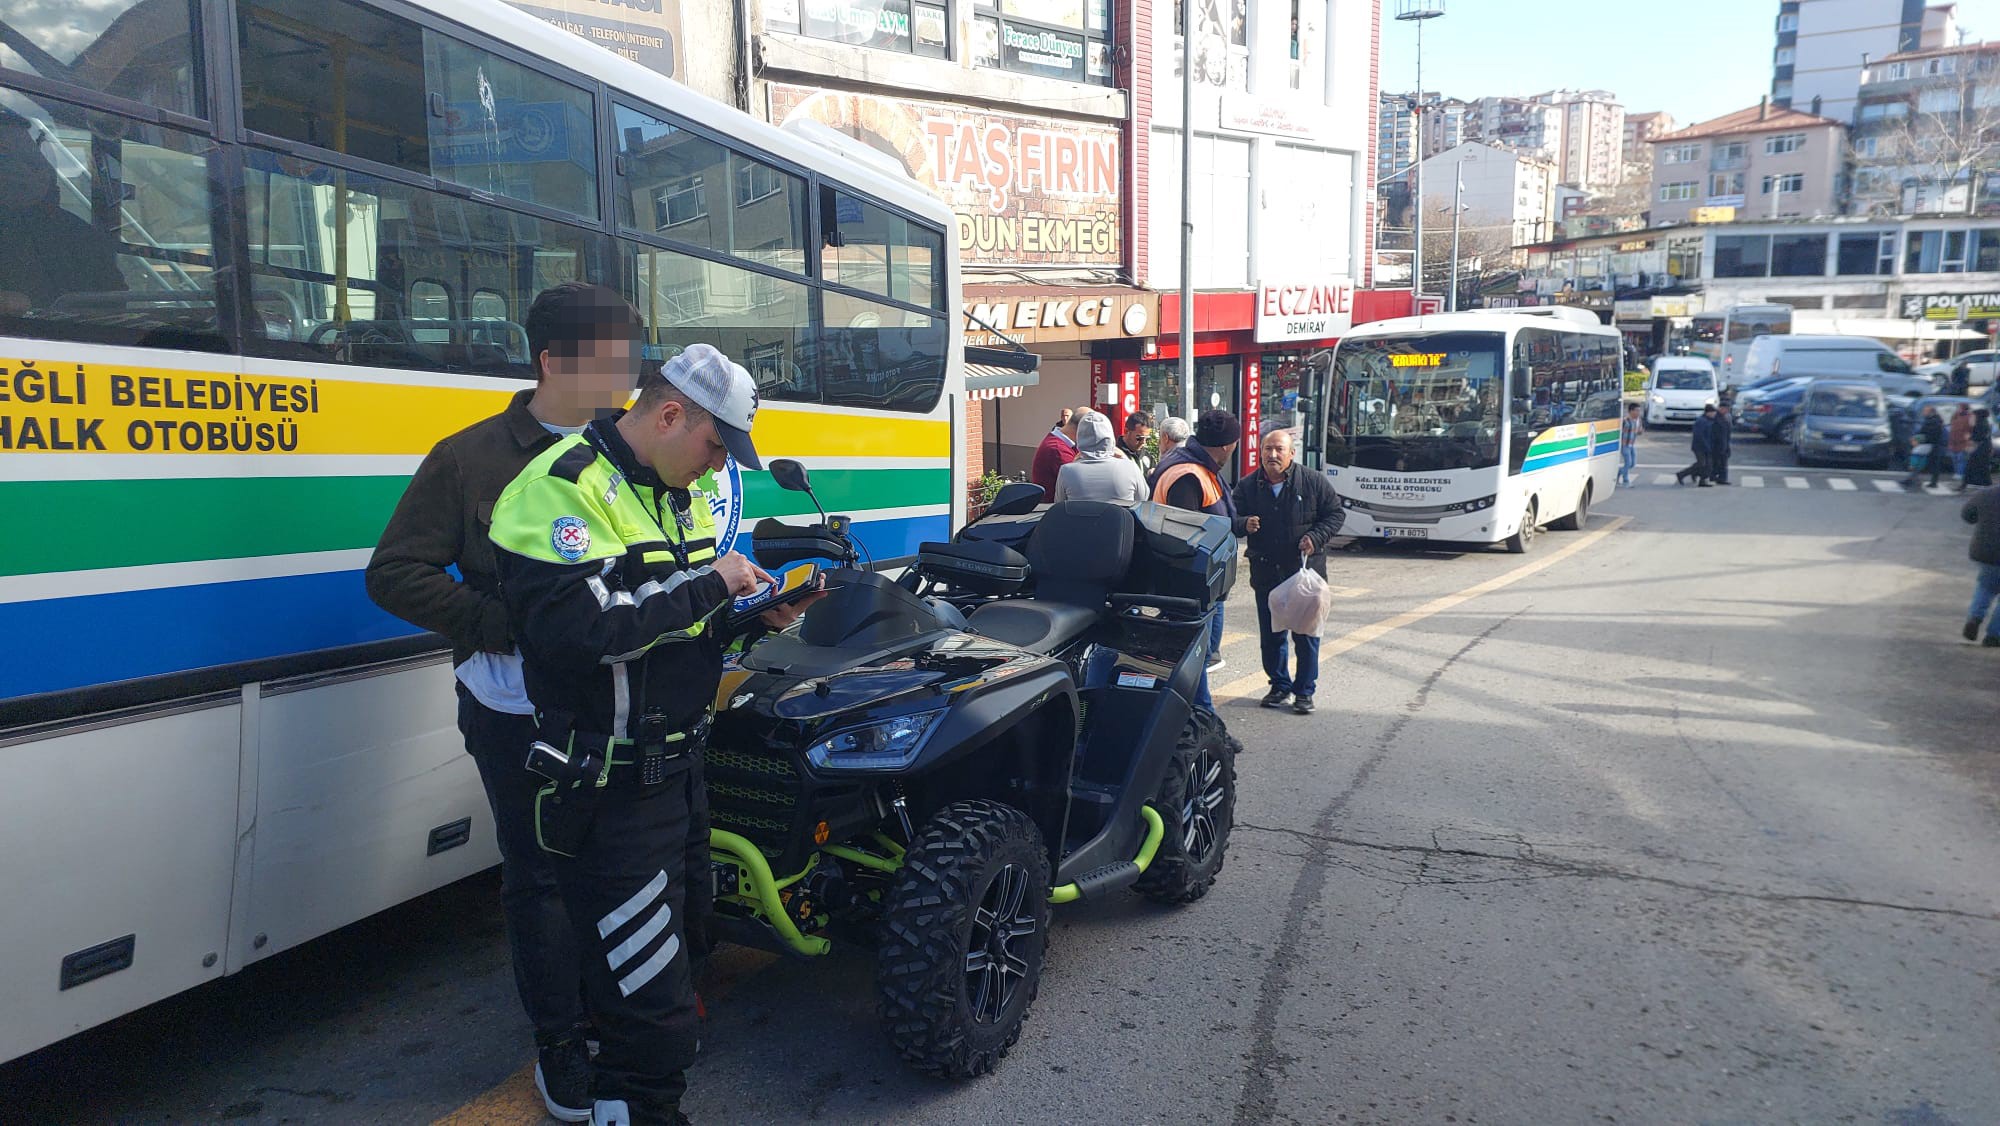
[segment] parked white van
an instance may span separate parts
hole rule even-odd
[[[1645,386],[1644,422],[1648,425],[1675,423],[1691,424],[1702,415],[1704,408],[1718,404],[1718,389],[1716,373],[1710,360],[1695,356],[1663,356],[1656,359]]]
[[[1734,386],[1746,386],[1775,375],[1854,376],[1874,377],[1884,373],[1910,374],[1911,366],[1880,341],[1866,337],[1829,335],[1784,334],[1759,337],[1752,341],[1742,371],[1735,376]]]

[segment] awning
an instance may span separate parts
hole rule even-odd
[[[1039,384],[1039,356],[1024,349],[967,345],[965,371],[968,397],[973,400],[987,400],[1021,396],[1023,388]]]

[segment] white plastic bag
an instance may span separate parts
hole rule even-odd
[[[1332,597],[1327,582],[1309,567],[1302,566],[1298,572],[1273,588],[1267,597],[1272,629],[1314,637],[1320,636],[1331,607]]]

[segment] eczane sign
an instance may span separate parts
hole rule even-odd
[[[1350,279],[1330,279],[1316,282],[1268,282],[1259,284],[1254,337],[1259,343],[1332,337],[1346,333],[1352,326],[1355,289]]]

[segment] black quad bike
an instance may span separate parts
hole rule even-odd
[[[859,567],[843,516],[800,528],[765,519],[753,531],[753,554],[768,569],[816,559],[832,560],[827,593],[794,629],[759,641],[724,675],[707,757],[718,937],[792,953],[818,956],[843,941],[875,948],[880,1009],[901,1056],[923,1071],[959,1078],[988,1073],[1015,1042],[1041,981],[1052,904],[1098,899],[1129,887],[1162,904],[1189,904],[1206,894],[1222,864],[1233,819],[1236,745],[1218,716],[1190,705],[1208,656],[1209,623],[1234,579],[1235,551],[1227,520],[1157,505],[1069,501],[1037,510],[1038,486],[1004,488],[990,513],[945,543],[923,543],[915,565],[898,581]],[[780,485],[812,496],[807,473],[795,461],[771,464]]]

